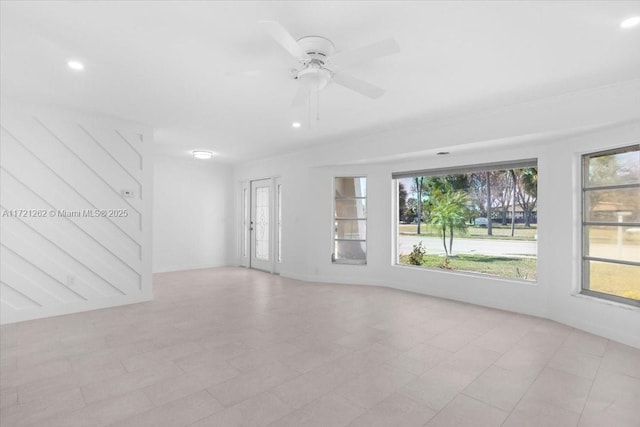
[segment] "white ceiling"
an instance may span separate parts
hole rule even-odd
[[[185,156],[193,149],[208,149],[220,154],[219,161],[242,161],[302,148],[351,135],[360,135],[497,106],[511,104],[640,77],[640,27],[624,31],[618,25],[623,18],[640,14],[640,1],[422,2],[379,1],[331,2],[207,2],[203,1],[67,2],[51,1],[17,2],[1,1],[1,90],[4,97],[91,111],[153,125],[157,150]],[[351,74],[387,89],[386,95],[375,101],[333,84],[320,93],[320,120],[307,123],[308,109],[290,107],[297,86],[288,71],[298,63],[263,32],[257,20],[277,20],[296,38],[316,34],[332,39],[338,51],[354,49],[392,36],[401,46],[401,53],[348,69]],[[73,57],[85,62],[86,70],[80,73],[69,71],[65,62]],[[300,130],[290,127],[293,120],[303,121]]]

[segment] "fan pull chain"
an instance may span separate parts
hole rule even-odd
[[[317,76],[318,74],[317,83],[317,101],[316,120],[319,121],[320,119],[320,75],[318,70]]]
[[[308,128],[311,129],[311,92],[312,91],[308,90],[307,99],[307,105],[308,119],[307,117]]]

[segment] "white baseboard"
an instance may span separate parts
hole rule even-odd
[[[154,269],[153,273],[162,273],[182,271],[188,270],[192,270],[212,268],[228,267],[229,265],[225,263],[208,263],[206,264],[198,264],[182,265],[178,265],[162,267]]]

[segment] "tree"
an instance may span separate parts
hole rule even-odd
[[[468,183],[469,181],[468,192],[470,197],[474,205],[477,207],[478,213],[481,216],[486,216],[487,196],[486,186],[486,182],[485,173],[472,173],[468,174]]]
[[[458,231],[462,233],[466,233],[467,227],[468,210],[467,206],[469,201],[467,194],[463,191],[454,191],[449,184],[444,191],[436,190],[432,193],[432,206],[430,222],[438,231],[442,240],[446,257],[452,254],[454,232]],[[449,239],[449,244],[447,247],[447,232]]]
[[[531,223],[531,217],[536,208],[537,198],[537,183],[538,179],[537,168],[526,168],[520,170],[519,181],[518,202],[523,211],[525,219],[525,227],[529,228]]]
[[[491,182],[490,177],[491,173],[488,171],[485,173],[486,177],[487,203],[486,205],[487,221],[487,233],[490,237],[492,234],[492,213],[491,209],[492,205],[491,186]]]
[[[619,179],[621,168],[617,160],[616,156],[608,155],[593,157],[589,158],[588,164],[587,179],[590,186],[598,186],[624,183],[624,180]]]
[[[512,204],[512,189],[513,185],[508,171],[500,170],[490,171],[491,181],[491,190],[493,202],[492,205],[499,214],[501,223],[501,225],[506,225],[508,213]]]
[[[398,187],[398,206],[399,210],[398,215],[398,220],[401,222],[406,222],[405,213],[407,205],[407,193],[402,182],[399,182]]]
[[[515,231],[515,212],[517,196],[517,177],[515,171],[512,169],[510,169],[509,172],[512,182],[512,201],[511,206],[512,204],[511,217],[511,237],[514,237]]]
[[[456,191],[460,190],[467,191],[469,184],[469,174],[459,174],[457,175],[448,175],[445,177],[446,181],[450,186],[452,190]]]
[[[636,182],[640,174],[640,165],[638,152],[636,148],[627,152],[613,153],[596,156],[591,156],[586,159],[587,172],[585,178],[585,186],[591,187],[630,184]],[[614,190],[591,191],[588,199],[589,219],[594,220],[604,220],[609,221],[617,216],[615,211],[610,209],[617,205],[617,210],[636,212],[633,217],[626,217],[626,221],[640,220],[640,199],[629,191]]]
[[[424,181],[424,177],[414,177],[414,191],[417,196],[417,215],[416,213],[417,221],[417,234],[419,235],[421,232],[422,213],[423,203],[423,192],[424,188],[423,185]]]
[[[524,190],[535,198],[537,198],[537,193],[538,173],[537,168],[524,168],[521,173]]]
[[[422,208],[422,217],[426,222],[430,222],[432,208],[435,203],[433,197],[434,194],[440,194],[449,191],[456,191],[460,190],[466,192],[469,184],[468,175],[466,174],[460,174],[456,175],[434,176],[424,177],[423,186],[426,200],[424,200]]]
[[[452,190],[455,191],[462,190],[466,191],[469,186],[469,174],[459,174],[457,175],[433,176],[425,177],[424,184],[425,190],[431,192],[438,191],[443,192]]]
[[[411,197],[412,198],[408,198],[406,206],[404,213],[404,219],[407,223],[411,223],[416,219],[417,215],[417,201],[416,199]]]

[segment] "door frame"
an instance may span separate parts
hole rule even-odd
[[[238,254],[240,259],[240,265],[244,267],[268,272],[274,274],[279,274],[281,262],[279,227],[283,227],[279,219],[281,214],[280,209],[282,202],[282,186],[280,177],[274,177],[256,178],[241,182],[240,189],[240,201],[239,206],[240,226]],[[253,198],[252,183],[266,180],[270,180],[269,193],[269,213],[270,217],[269,238],[270,260],[268,269],[262,268],[257,268],[252,265],[253,238],[251,232],[251,222],[253,202]]]

